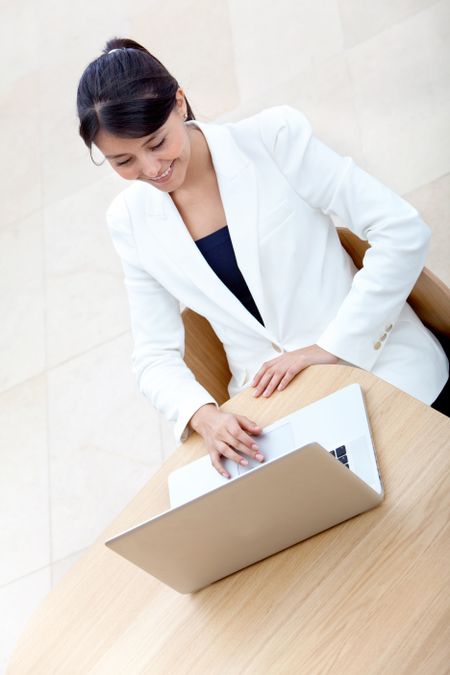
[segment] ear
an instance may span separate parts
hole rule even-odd
[[[180,114],[183,118],[186,112],[187,114],[187,106],[183,89],[179,87],[176,93],[176,100],[177,110],[179,114]]]

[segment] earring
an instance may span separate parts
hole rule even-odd
[[[184,115],[184,119],[186,122],[188,115],[186,112]]]

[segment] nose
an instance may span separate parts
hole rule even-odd
[[[161,171],[161,162],[150,155],[142,156],[139,162],[138,173],[138,177],[145,178],[149,178],[154,179]]]

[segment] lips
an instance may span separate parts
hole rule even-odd
[[[174,161],[174,160],[170,163],[169,167],[159,176],[151,179],[149,179],[155,182],[159,182],[164,180],[164,179],[168,178],[171,173],[172,168]]]

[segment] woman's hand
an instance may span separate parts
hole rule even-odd
[[[191,417],[190,426],[202,436],[205,442],[213,465],[217,471],[227,478],[231,477],[219,460],[221,456],[231,459],[242,465],[248,465],[248,461],[239,454],[237,450],[261,462],[265,459],[259,451],[257,444],[250,434],[258,435],[263,431],[260,427],[243,415],[238,415],[221,411],[213,404],[205,404]]]
[[[264,363],[258,371],[253,379],[251,386],[256,387],[253,396],[258,397],[262,392],[265,397],[269,397],[275,389],[281,390],[285,388],[288,384],[297,374],[310,365],[319,364],[336,364],[339,359],[316,344],[290,352],[286,352],[272,360]]]

